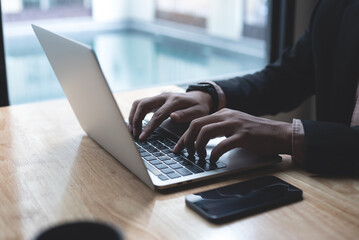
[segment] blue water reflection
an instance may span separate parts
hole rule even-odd
[[[247,71],[264,67],[265,59],[246,55],[172,38],[130,30],[120,31],[95,33],[67,34],[66,36],[91,46],[95,50],[112,91],[116,92],[139,88],[144,88],[158,85],[189,82],[225,74]],[[5,39],[7,72],[10,100],[10,104],[17,104],[65,97],[62,90],[36,38],[32,36],[30,37]]]

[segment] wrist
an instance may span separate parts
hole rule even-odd
[[[218,109],[219,103],[219,99],[218,94],[216,89],[212,84],[204,82],[196,84],[190,85],[189,85],[186,91],[186,92],[197,91],[203,92],[207,94],[211,97],[211,104],[210,111],[209,113],[211,114],[217,111]]]
[[[282,152],[286,154],[292,154],[292,130],[293,128],[291,123],[289,123],[283,122],[281,125],[282,138],[283,142],[283,148]]]
[[[211,95],[205,92],[199,91],[191,91],[186,93],[189,94],[195,97],[200,103],[202,105],[206,106],[208,109],[208,113],[210,113],[210,112],[213,107],[213,103]]]

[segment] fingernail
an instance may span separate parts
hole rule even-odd
[[[177,121],[181,120],[180,119],[180,116],[176,113],[172,113],[170,116],[172,120]]]

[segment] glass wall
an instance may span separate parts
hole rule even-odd
[[[31,21],[41,19],[54,19],[70,17],[91,16],[91,1],[87,0],[2,0],[3,14],[3,19],[5,22],[24,21],[29,20]]]
[[[31,28],[31,23],[33,23],[91,46],[98,56],[102,67],[111,88],[115,92],[167,84],[185,84],[212,78],[224,78],[257,70],[263,67],[267,62],[266,50],[267,44],[266,39],[268,8],[267,0],[61,0],[2,0],[3,18],[8,84],[11,104],[16,104],[64,97],[62,90]]]
[[[267,0],[262,0],[218,1],[198,0],[194,1],[172,0],[156,0],[156,18],[204,28],[210,28],[222,37],[229,38],[230,35],[220,35],[219,30],[214,26],[221,26],[223,32],[231,32],[234,39],[238,39],[242,36],[257,39],[265,40],[268,12]],[[230,24],[227,24],[233,19],[238,20]],[[210,29],[208,33],[212,33]]]

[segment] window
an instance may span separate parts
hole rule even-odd
[[[2,5],[7,74],[10,104],[16,104],[64,97],[62,90],[29,24],[34,23],[89,45],[95,50],[111,88],[115,92],[166,84],[186,84],[211,78],[224,78],[257,70],[263,67],[267,62],[267,58],[268,4],[267,0],[100,0],[2,0]]]
[[[170,1],[164,0],[157,0],[156,4],[156,18],[176,22],[187,24],[203,28],[207,26],[207,17],[209,13],[210,1],[203,0],[191,1],[169,0]]]
[[[91,1],[87,0],[21,0],[3,0],[2,6],[4,14],[3,19],[5,22],[24,21],[29,20],[31,21],[41,19],[54,19],[70,17],[89,16],[91,15]]]

